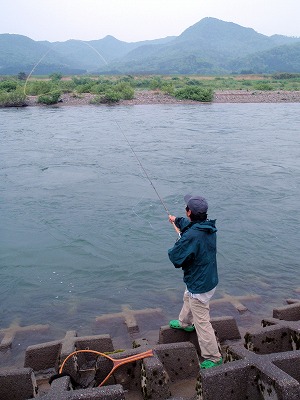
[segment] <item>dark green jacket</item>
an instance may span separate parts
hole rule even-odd
[[[187,287],[188,291],[194,294],[199,294],[208,292],[218,285],[218,278],[216,254],[216,234],[217,230],[215,226],[215,220],[208,220],[201,222],[191,222],[186,218],[176,218],[175,225],[181,230],[181,237],[168,252],[169,258],[176,268],[182,268],[184,275],[183,279]]]

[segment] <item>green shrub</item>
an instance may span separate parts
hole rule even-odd
[[[105,93],[106,89],[107,91],[109,87],[108,84],[100,82],[96,83],[90,87],[90,93],[97,94],[101,94]]]
[[[47,105],[57,104],[61,95],[61,92],[57,90],[47,94],[41,95],[38,98],[38,103],[44,104]]]
[[[28,95],[37,96],[49,93],[50,92],[53,90],[53,83],[48,81],[34,81],[28,83],[26,89],[26,94]]]
[[[131,83],[135,86],[133,87],[140,88],[146,88],[150,87],[150,84],[151,80],[149,79],[137,79]]]
[[[91,79],[92,78],[86,77],[72,77],[72,80],[76,86],[81,85],[85,85],[85,84],[93,82]]]
[[[254,85],[254,87],[256,90],[267,91],[271,91],[273,90],[273,86],[268,82],[262,82],[264,81],[260,82],[259,82]]]
[[[252,82],[249,80],[242,80],[241,82],[242,86],[251,87],[252,86]]]
[[[0,91],[11,92],[15,91],[18,85],[16,81],[9,80],[5,80],[0,82]]]
[[[122,96],[121,98],[125,100],[130,100],[134,98],[134,89],[130,87],[126,88],[124,88],[121,92],[121,96]]]
[[[59,82],[62,78],[63,77],[61,73],[56,72],[51,74],[50,73],[49,77],[51,80],[51,81],[55,82]]]
[[[58,85],[62,92],[65,93],[69,93],[74,91],[75,90],[75,86],[74,82],[70,80],[65,80],[67,81],[60,81]]]
[[[130,75],[126,75],[128,76],[121,77],[119,81],[122,82],[126,82],[130,84],[134,84],[134,76]]]
[[[156,77],[158,78],[153,78],[150,83],[150,89],[153,90],[160,89],[163,83],[160,77]]]
[[[176,90],[175,93],[175,97],[179,99],[186,99],[204,102],[211,102],[213,99],[214,91],[210,88],[203,88],[195,86],[194,87],[188,86],[190,87],[186,87]]]
[[[12,92],[0,92],[0,106],[3,107],[16,107],[25,106],[26,104],[26,97],[23,93],[16,91]]]
[[[91,92],[91,88],[94,86],[94,82],[92,80],[91,82],[83,84],[76,86],[76,88],[75,88],[78,93],[89,93]]]
[[[187,81],[186,84],[186,85],[193,86],[202,85],[204,84],[200,81],[195,79],[191,79]]]
[[[99,94],[100,96],[96,98],[96,103],[109,103],[116,102],[122,99],[128,100],[133,99],[134,95],[134,90],[128,82],[122,82],[118,82],[112,85],[112,83],[108,84],[99,83],[95,85],[91,88],[91,93]]]
[[[300,73],[276,73],[271,76],[275,79],[291,79],[300,78]]]
[[[174,95],[175,91],[175,89],[173,84],[169,82],[170,83],[165,83],[161,88],[162,92],[170,95]]]
[[[115,91],[111,89],[109,89],[102,95],[96,96],[92,101],[91,99],[91,104],[109,104],[116,103],[120,101],[122,97],[120,92]]]
[[[24,72],[19,72],[17,76],[17,79],[23,81],[25,81],[27,78],[27,74]]]
[[[129,100],[134,98],[134,90],[129,83],[125,82],[120,82],[116,84],[113,90],[120,93],[121,99]]]

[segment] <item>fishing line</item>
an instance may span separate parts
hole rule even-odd
[[[31,71],[27,77],[26,81],[25,82],[24,89],[24,93],[25,97],[27,95],[26,92],[27,83],[35,69],[40,63],[47,55],[52,49],[49,49],[40,59],[34,66]]]
[[[170,215],[170,213],[164,202],[162,198],[159,194],[151,179],[148,174],[140,160],[135,151],[124,132],[117,121],[115,119],[115,122],[126,141],[131,150],[139,164],[141,168],[148,180],[155,192],[163,207],[168,215]],[[172,222],[172,224],[177,233],[180,234],[180,231],[176,226],[174,222]]]
[[[25,96],[27,95],[26,92],[27,83],[34,71],[41,62],[48,54],[50,52],[55,49],[55,48],[58,44],[57,42],[57,44],[51,47],[40,59],[34,66],[27,77],[26,81],[25,82],[24,89],[23,91]],[[99,51],[92,46],[91,44],[81,40],[77,40],[80,42],[84,44],[93,50],[107,66],[108,64],[105,58],[101,55]]]
[[[143,195],[140,200],[139,200],[137,204],[136,204],[132,207],[132,211],[136,216],[138,218],[144,221],[142,217],[135,211],[135,208],[139,206],[139,205],[145,197]],[[154,228],[151,223],[151,222],[147,220],[147,222],[151,229],[155,229]]]
[[[119,129],[123,135],[127,143],[135,157],[144,173],[147,178],[149,182],[153,188],[158,198],[163,206],[165,210],[168,215],[170,214],[163,200],[159,194],[157,190],[147,172],[143,166],[139,158],[133,148],[131,144],[126,136],[124,132],[117,121],[115,121]]]

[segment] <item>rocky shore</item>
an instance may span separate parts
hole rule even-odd
[[[300,91],[257,91],[235,90],[227,90],[225,91],[216,91],[214,96],[213,103],[296,103],[300,102]],[[135,97],[131,100],[121,100],[117,105],[139,105],[162,104],[199,104],[199,102],[190,100],[180,100],[159,91],[143,90],[135,92]],[[89,105],[96,96],[92,94],[89,93],[78,95],[70,94],[63,94],[58,105],[63,106],[72,106]],[[28,96],[26,102],[28,106],[38,105],[36,96]]]

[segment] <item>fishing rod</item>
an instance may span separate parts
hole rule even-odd
[[[159,194],[151,179],[148,174],[140,160],[133,148],[127,137],[117,121],[115,121],[115,122],[126,141],[131,150],[148,180],[155,192],[163,207],[168,215],[169,217],[170,213],[163,200]],[[176,232],[180,235],[180,231],[176,226],[174,222],[171,222]]]

